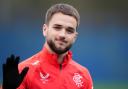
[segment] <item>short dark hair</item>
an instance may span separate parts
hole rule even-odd
[[[47,10],[45,18],[45,23],[48,24],[49,24],[49,22],[54,14],[60,12],[66,15],[72,16],[76,19],[77,23],[77,26],[79,26],[80,20],[80,16],[77,10],[72,6],[68,4],[62,3],[58,4],[56,4],[52,6]]]

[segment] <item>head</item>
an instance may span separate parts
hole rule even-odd
[[[45,24],[43,26],[43,35],[45,36],[46,40],[46,44],[49,48],[52,51],[58,54],[62,54],[67,52],[71,47],[72,45],[75,41],[77,37],[77,33],[78,34],[76,30],[78,26],[80,21],[80,17],[78,12],[73,6],[66,4],[56,4],[54,5],[50,8],[48,10],[46,14],[45,20]]]
[[[77,22],[77,26],[79,26],[80,20],[80,16],[77,10],[72,6],[68,4],[65,4],[61,3],[63,4],[59,3],[61,4],[56,4],[52,6],[50,6],[52,7],[48,9],[45,16],[45,24],[47,24],[48,25],[51,19],[54,14],[60,12],[66,15],[67,15],[71,16],[75,18]]]

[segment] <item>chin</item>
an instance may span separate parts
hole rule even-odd
[[[66,47],[59,46],[57,47],[56,45],[56,49],[63,50],[65,50]]]
[[[61,50],[62,51],[66,49],[58,47],[57,50]]]

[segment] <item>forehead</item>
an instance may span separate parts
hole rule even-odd
[[[52,17],[50,21],[49,20],[49,25],[59,24],[59,25],[71,27],[76,28],[77,24],[77,23],[76,19],[72,16],[66,15],[59,12],[60,13],[55,13]]]

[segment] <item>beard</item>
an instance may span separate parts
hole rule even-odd
[[[53,51],[57,54],[59,54],[59,55],[64,53],[68,51],[72,46],[72,44],[70,44],[66,47],[63,49],[56,47],[55,43],[51,40],[47,40],[47,43],[52,50]]]

